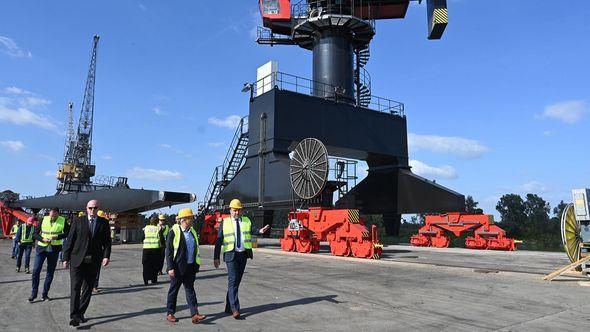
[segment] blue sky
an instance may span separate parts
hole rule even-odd
[[[37,1],[1,1],[0,7],[0,190],[9,189],[28,195],[53,194],[56,184],[54,174],[63,152],[67,102],[74,101],[77,116],[81,105],[93,34],[101,35],[98,57],[93,160],[97,165],[97,174],[128,176],[131,187],[195,192],[201,199],[214,167],[221,163],[234,130],[235,117],[247,115],[249,97],[239,91],[244,82],[255,80],[256,68],[269,60],[277,60],[281,71],[305,77],[311,77],[311,53],[296,47],[266,47],[255,44],[253,33],[260,22],[255,0],[209,1]],[[538,193],[554,206],[560,199],[570,201],[570,188],[590,187],[590,161],[586,133],[590,132],[590,42],[590,1],[515,1],[449,0],[450,23],[441,41],[426,40],[426,6],[413,3],[405,20],[379,21],[368,66],[374,94],[405,102],[414,171],[462,193],[473,195],[486,212],[493,213],[498,198],[505,193]]]

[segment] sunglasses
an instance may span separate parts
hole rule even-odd
[[[95,206],[96,207],[87,207],[88,210],[95,210],[99,208]]]

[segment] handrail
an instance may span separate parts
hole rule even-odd
[[[285,90],[303,94],[315,96],[319,98],[329,99],[338,102],[345,102],[350,103],[349,98],[340,94],[337,87],[329,84],[281,72],[274,72],[251,84],[251,98],[257,97],[273,89]],[[367,108],[371,110],[405,117],[404,103],[382,97],[371,95],[371,99]]]

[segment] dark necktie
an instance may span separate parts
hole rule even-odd
[[[90,227],[90,231],[91,237],[93,236],[94,228],[95,219],[93,218],[91,218],[89,226]]]
[[[241,232],[240,223],[239,219],[236,219],[236,244],[235,249],[236,249],[241,246]]]

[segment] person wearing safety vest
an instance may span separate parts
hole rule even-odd
[[[159,266],[161,261],[162,245],[164,238],[163,232],[158,225],[158,221],[156,217],[151,217],[148,225],[144,227],[143,232],[144,232],[142,257],[143,273],[143,277],[144,285],[148,286],[148,281],[152,281],[153,285],[157,283],[157,277],[159,270]]]
[[[46,259],[47,261],[47,269],[42,296],[43,301],[51,300],[48,295],[53,278],[58,259],[58,254],[62,249],[62,239],[67,237],[69,230],[69,226],[66,222],[64,217],[59,216],[59,209],[55,207],[50,209],[49,215],[44,217],[39,227],[36,227],[33,237],[37,241],[35,261],[32,276],[32,288],[31,295],[28,300],[32,302],[37,298],[41,270]]]
[[[194,214],[190,208],[183,208],[179,212],[176,218],[179,223],[175,224],[171,229],[166,240],[166,250],[167,272],[171,280],[167,298],[167,321],[174,323],[178,321],[175,315],[176,310],[177,296],[181,285],[184,285],[187,303],[191,312],[192,323],[196,324],[204,319],[205,315],[198,314],[198,304],[194,285],[196,274],[199,270],[201,263],[198,235],[193,225]]]
[[[11,229],[9,236],[13,239],[12,254],[11,258],[14,259],[17,257],[19,248],[18,243],[16,240],[16,234],[19,228],[20,220],[16,220],[14,224]]]
[[[21,224],[16,234],[15,239],[19,244],[19,250],[16,265],[16,273],[20,272],[22,261],[23,253],[25,256],[25,273],[28,274],[30,273],[30,261],[31,251],[34,244],[33,234],[34,232],[34,225],[35,217],[29,217],[25,223]]]
[[[233,199],[230,203],[230,218],[225,218],[219,228],[218,237],[216,241],[214,252],[214,267],[219,269],[220,261],[220,252],[223,244],[224,260],[227,266],[228,276],[228,290],[226,295],[225,308],[225,312],[232,315],[236,319],[240,319],[240,305],[238,297],[238,290],[246,266],[247,258],[253,259],[251,239],[252,233],[263,234],[270,229],[270,225],[266,225],[262,229],[258,229],[253,225],[248,217],[242,215],[242,203],[237,199]]]
[[[163,270],[165,259],[165,240],[167,237],[170,231],[170,227],[166,222],[166,217],[164,214],[160,214],[158,217],[159,222],[159,226],[163,233],[163,236],[164,240],[161,247],[161,256],[158,267],[158,274],[160,275],[164,275]]]

